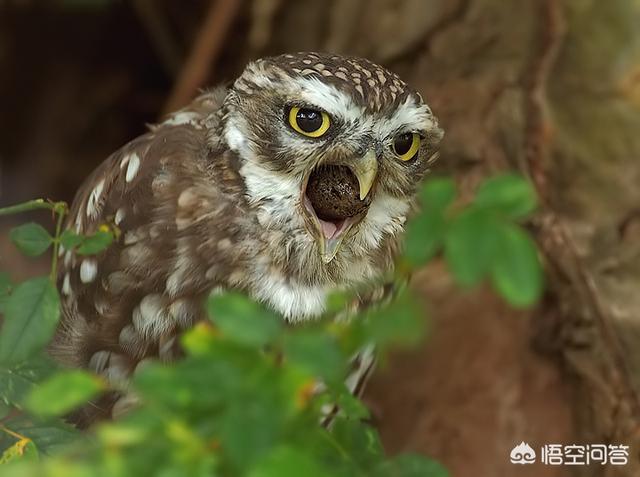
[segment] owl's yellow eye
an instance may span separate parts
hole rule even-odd
[[[415,133],[405,133],[399,135],[394,139],[393,148],[399,159],[403,161],[408,161],[414,158],[420,147],[421,139],[419,134]]]
[[[325,134],[329,128],[330,124],[330,120],[327,113],[307,108],[292,107],[289,112],[288,118],[290,126],[296,131],[308,137],[317,138]]]

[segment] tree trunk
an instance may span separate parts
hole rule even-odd
[[[445,463],[455,476],[623,476],[640,475],[638,390],[640,365],[638,311],[640,307],[640,160],[640,3],[626,0],[562,2],[558,0],[334,0],[328,10],[323,2],[283,2],[272,19],[255,14],[252,37],[262,38],[271,21],[269,41],[254,43],[253,55],[289,50],[320,49],[366,56],[391,68],[422,92],[446,130],[438,171],[455,174],[463,191],[468,194],[481,179],[498,171],[513,170],[529,175],[539,193],[543,205],[530,227],[538,241],[548,274],[548,291],[542,304],[527,313],[512,311],[486,290],[463,294],[453,288],[441,263],[434,263],[416,278],[415,285],[432,305],[433,333],[422,349],[396,355],[376,376],[366,396],[375,410],[379,427],[389,451],[412,450],[432,455]],[[629,444],[630,460],[627,466],[515,466],[509,462],[509,451],[523,440],[536,449],[545,444]]]

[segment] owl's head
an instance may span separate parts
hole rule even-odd
[[[258,60],[248,65],[244,72],[234,83],[225,101],[227,114],[224,121],[224,134],[228,147],[238,154],[248,198],[258,208],[258,219],[265,228],[282,230],[314,246],[313,252],[327,268],[340,261],[344,267],[351,259],[374,254],[386,239],[397,237],[412,206],[417,187],[435,156],[442,133],[433,114],[417,92],[411,89],[393,73],[365,59],[317,53],[296,53]]]

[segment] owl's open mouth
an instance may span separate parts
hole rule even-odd
[[[364,199],[360,199],[362,187],[360,182],[350,167],[342,165],[322,165],[313,170],[306,181],[303,193],[303,202],[305,210],[317,230],[320,250],[323,260],[327,263],[333,259],[344,237],[353,226],[362,220],[371,202],[371,195],[367,195]]]

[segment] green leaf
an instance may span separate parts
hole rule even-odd
[[[498,231],[496,238],[496,253],[491,272],[492,282],[501,295],[512,305],[518,307],[526,307],[535,303],[542,294],[543,286],[543,274],[535,243],[519,226],[504,224]]]
[[[277,338],[281,330],[281,320],[259,304],[238,293],[231,293],[220,296],[209,297],[208,306],[210,319],[219,330],[223,337],[244,345],[255,347],[261,347]]]
[[[338,417],[334,422],[330,434],[341,447],[348,450],[349,456],[358,466],[357,468],[368,469],[377,467],[385,456],[379,436],[375,429],[363,422],[359,420],[346,419],[342,417]]]
[[[49,419],[45,420],[23,413],[3,423],[14,432],[29,437],[35,443],[40,453],[45,454],[52,454],[65,447],[76,439],[83,436],[78,430],[58,420]],[[0,449],[8,447],[8,441],[13,442],[0,432]]]
[[[85,403],[106,387],[104,381],[97,376],[81,370],[70,370],[57,373],[32,391],[25,401],[26,408],[38,416],[55,416],[64,414]]]
[[[18,460],[29,461],[37,461],[38,457],[38,452],[34,443],[29,438],[25,438],[17,441],[0,455],[0,465],[6,464],[10,462]]]
[[[243,470],[262,458],[279,439],[284,421],[283,417],[278,408],[273,406],[271,402],[263,396],[247,396],[239,395],[229,406],[228,410],[217,417],[219,424],[219,434],[223,451],[236,468]],[[245,475],[243,471],[238,475]],[[255,392],[259,392],[256,388]]]
[[[314,332],[306,330],[302,330],[295,333],[289,334],[285,336],[284,347],[285,356],[289,364],[297,366],[303,369],[315,377],[320,377],[324,379],[329,383],[338,381],[344,376],[345,361],[343,356],[335,339],[331,336],[319,331]]]
[[[10,239],[23,254],[32,257],[38,256],[45,252],[52,243],[52,239],[48,232],[41,226],[35,223],[28,223],[12,229],[10,232]]]
[[[423,187],[419,194],[422,205],[422,212],[416,217],[409,221],[406,227],[404,257],[411,266],[416,267],[424,264],[438,252],[441,247],[446,228],[446,222],[445,213],[447,208],[454,200],[456,193],[455,182],[451,179],[440,178],[428,181]]]
[[[498,224],[493,214],[488,211],[472,207],[465,210],[452,220],[445,237],[445,258],[457,282],[463,286],[472,286],[480,282],[489,270],[494,256],[496,231]]]
[[[17,286],[6,303],[4,324],[0,332],[0,364],[14,364],[25,360],[44,347],[50,340],[54,332],[60,316],[60,302],[57,290],[48,277],[39,277],[24,282]]]
[[[446,223],[444,215],[439,211],[434,211],[426,210],[421,214],[407,223],[404,244],[404,252],[403,256],[412,267],[418,267],[424,264],[438,252],[442,245],[443,238],[446,230]]]
[[[350,392],[345,387],[344,392],[340,393],[336,402],[337,405],[341,412],[348,418],[358,420],[368,419],[371,415],[369,410],[362,401],[361,401]]]
[[[431,210],[438,210],[443,212],[453,201],[456,195],[456,186],[454,180],[450,178],[435,178],[427,181],[419,193],[420,200],[423,208]]]
[[[479,206],[492,208],[498,211],[507,217],[514,219],[520,219],[525,217],[535,210],[537,203],[536,193],[531,184],[526,179],[517,175],[508,174],[490,178],[481,184],[478,191],[474,202]]]
[[[324,477],[332,475],[330,471],[322,466],[322,464],[315,459],[307,452],[298,448],[288,447],[279,447],[272,452],[249,472],[249,477]]]
[[[73,230],[68,229],[63,231],[60,237],[60,242],[68,251],[76,247],[82,243],[84,239],[84,237],[74,232]]]
[[[335,316],[336,314],[344,311],[354,299],[355,295],[353,292],[342,290],[330,293],[326,301],[326,306],[325,315],[329,317]]]
[[[94,255],[106,249],[113,241],[114,237],[112,232],[108,230],[100,230],[92,235],[84,239],[77,249],[77,253],[81,255]]]
[[[7,272],[0,272],[0,314],[4,313],[5,306],[13,287],[10,276]]]
[[[0,399],[14,406],[20,406],[25,398],[37,384],[48,377],[56,370],[56,366],[53,361],[45,356],[38,356],[8,368],[0,366]]]
[[[449,477],[449,472],[437,462],[423,456],[415,454],[404,454],[382,464],[375,474],[375,476],[384,477]]]
[[[403,291],[388,306],[372,310],[368,313],[363,321],[367,343],[374,343],[384,348],[390,345],[399,345],[410,346],[418,344],[425,335],[425,311],[409,292]]]
[[[1,399],[0,400],[0,420],[4,419],[7,415],[11,412],[12,408],[7,402]]]

